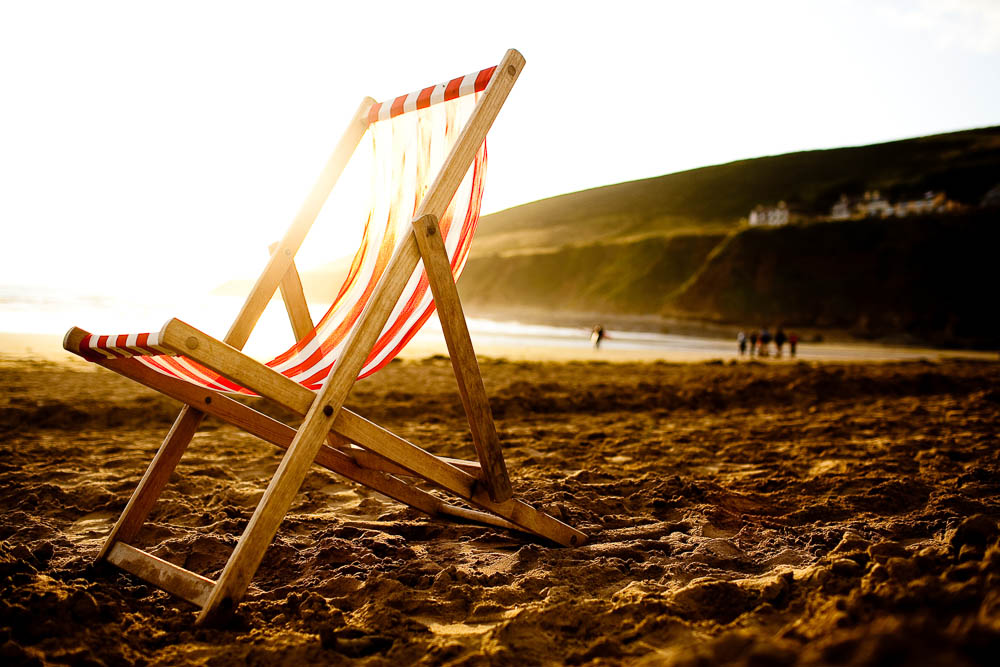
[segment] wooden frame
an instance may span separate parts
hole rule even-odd
[[[185,403],[183,408],[97,556],[202,608],[196,622],[205,623],[239,603],[312,463],[317,464],[433,516],[444,515],[527,532],[566,546],[583,544],[585,534],[514,498],[480,372],[438,224],[525,63],[518,51],[507,51],[416,213],[410,233],[399,244],[328,377],[316,393],[240,352],[268,302],[279,287],[297,340],[313,328],[293,258],[366,129],[372,98],[364,98],[314,187],[282,240],[271,247],[271,257],[223,341],[217,340],[178,320],[170,320],[161,331],[162,345],[305,417],[296,430],[220,393],[157,373],[134,359],[96,358],[79,347],[88,333],[75,327],[64,338],[64,348]],[[231,556],[216,582],[164,561],[130,545],[206,414],[211,414],[286,450],[278,467]],[[344,408],[343,403],[415,266],[422,259],[437,307],[479,461],[469,462],[435,456]],[[449,504],[433,494],[403,480],[406,476],[421,479],[479,509]]]

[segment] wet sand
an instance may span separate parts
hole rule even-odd
[[[219,628],[194,628],[194,608],[116,569],[91,564],[100,545],[174,417],[176,404],[102,369],[8,358],[0,362],[0,651],[4,664],[248,664],[665,664],[688,665],[897,664],[992,664],[1000,645],[1000,446],[1000,363],[954,360],[853,364],[815,363],[616,363],[483,361],[483,371],[517,494],[591,535],[586,547],[562,548],[500,529],[431,519],[314,467],[233,620]],[[216,577],[278,462],[278,450],[220,422],[209,421],[194,441],[135,544],[167,560],[210,577]],[[347,405],[438,454],[470,458],[473,452],[447,360],[400,361],[357,386]]]

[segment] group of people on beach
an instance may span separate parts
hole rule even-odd
[[[779,358],[783,356],[784,345],[788,342],[790,358],[796,357],[799,338],[797,334],[793,332],[787,334],[780,325],[772,335],[767,327],[763,327],[759,330],[753,330],[748,334],[741,329],[737,335],[738,350],[741,357],[747,354],[751,357],[768,357],[771,353],[771,343],[774,342],[775,357]]]

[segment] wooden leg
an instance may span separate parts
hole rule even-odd
[[[191,440],[205,414],[185,404],[181,410],[173,425],[135,490],[116,524],[107,538],[96,559],[97,563],[104,560],[115,543],[119,541],[127,543],[134,539]]]
[[[288,268],[279,285],[279,290],[283,299],[296,342],[301,340],[312,331],[314,327],[302,287],[301,280],[294,261],[290,261]],[[270,245],[269,249],[272,255],[278,248],[278,243]]]
[[[482,469],[481,477],[492,501],[502,502],[512,498],[512,490],[477,359],[473,347],[445,246],[442,239],[437,219],[428,214],[414,221],[415,238],[421,254],[458,384],[459,392],[468,419],[473,440]]]
[[[268,547],[285,516],[307,473],[323,444],[332,422],[332,410],[326,410],[320,395],[306,416],[280,463],[252,517],[217,582],[207,603],[198,616],[197,623],[204,623],[221,611],[226,612],[241,600]]]

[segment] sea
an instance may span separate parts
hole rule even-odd
[[[166,321],[174,316],[212,335],[222,339],[242,305],[243,297],[206,294],[174,299],[135,294],[108,296],[77,289],[36,286],[0,285],[0,333],[62,335],[73,325],[94,333],[137,333],[158,331]],[[467,321],[474,347],[480,355],[513,359],[544,359],[705,361],[738,359],[735,327],[730,338],[684,335],[661,332],[618,330],[605,326],[607,335],[596,350],[591,341],[591,327],[550,326],[536,323],[468,317]],[[839,342],[803,342],[799,344],[797,359],[842,361],[863,360],[897,360],[967,356],[996,359],[996,354]],[[265,311],[244,351],[257,358],[270,359],[289,347],[293,341],[290,326],[280,298],[275,298]],[[419,358],[448,353],[439,322],[432,317],[411,342],[402,357]],[[315,322],[329,304],[309,304]],[[787,349],[783,361],[789,361]],[[773,355],[767,360],[777,362]]]

